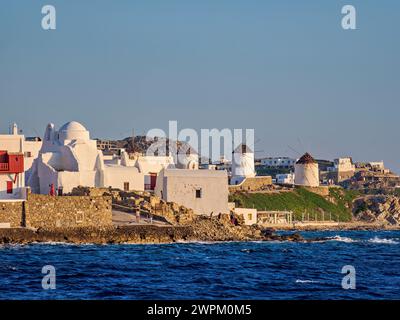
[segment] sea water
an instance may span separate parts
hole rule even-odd
[[[400,299],[400,231],[351,231],[345,232],[331,231],[327,232],[302,232],[305,238],[326,237],[325,241],[305,243],[283,242],[247,242],[155,244],[137,245],[75,245],[54,243],[21,245],[0,245],[0,299]],[[42,286],[42,268],[47,265],[54,266],[56,274],[56,290],[44,290]],[[355,266],[355,289],[342,289],[342,279],[347,275],[340,272],[345,265]]]

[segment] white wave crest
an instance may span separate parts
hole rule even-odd
[[[358,241],[348,237],[344,237],[337,235],[335,235],[335,236],[327,238],[329,241],[333,241],[344,242],[349,243],[358,242]]]
[[[368,240],[368,242],[372,243],[385,244],[398,244],[400,243],[392,239],[380,238],[376,236],[375,237]]]
[[[299,283],[318,283],[318,281],[310,280],[306,280],[298,279],[294,282]]]

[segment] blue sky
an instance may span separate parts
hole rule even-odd
[[[388,166],[400,172],[400,149],[398,145],[398,131],[400,87],[400,42],[400,2],[387,0],[338,1],[307,0],[303,1],[275,0],[165,0],[67,1],[3,0],[0,5],[0,131],[6,131],[10,122],[16,121],[27,135],[43,135],[46,124],[53,121],[58,126],[70,120],[80,121],[90,130],[93,137],[120,138],[130,135],[133,127],[139,134],[153,128],[167,129],[168,120],[177,120],[180,128],[255,128],[258,155],[284,155],[296,157],[298,152],[308,151],[320,159],[349,155],[356,160],[385,160]],[[41,30],[41,7],[46,4],[55,5],[57,12],[57,31]],[[353,4],[357,10],[357,30],[346,31],[341,28],[341,9],[344,4]]]

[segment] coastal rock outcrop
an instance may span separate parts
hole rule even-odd
[[[193,210],[184,207],[172,202],[167,202],[147,192],[125,192],[121,190],[78,187],[73,190],[70,195],[90,197],[106,197],[112,200],[113,207],[132,213],[148,214],[164,219],[165,224],[143,224],[121,225],[112,226],[108,225],[77,227],[41,227],[37,229],[31,228],[18,228],[0,229],[0,244],[17,243],[24,244],[38,242],[56,242],[82,244],[82,243],[101,244],[146,243],[166,243],[196,241],[214,242],[219,241],[305,241],[302,236],[296,233],[281,235],[276,234],[273,230],[266,230],[262,227],[257,225],[247,226],[241,216],[224,214],[215,216],[203,216],[194,214]]]
[[[230,225],[216,218],[198,217],[195,222],[189,225],[179,226],[136,225],[113,227],[91,228],[93,227],[79,228],[55,228],[50,230],[46,229],[36,229],[18,228],[0,229],[0,244],[14,244],[12,243],[24,244],[40,242],[53,242],[83,244],[89,243],[94,244],[114,244],[137,243],[150,243],[154,244],[161,243],[188,242],[245,241],[305,241],[301,236],[296,233],[284,235],[278,235],[271,231],[264,232],[261,228],[254,226],[238,226]]]
[[[81,187],[73,188],[71,195],[78,196],[111,196],[112,200],[113,208],[123,211],[133,213],[137,211],[145,215],[152,215],[163,219],[167,222],[173,225],[191,224],[196,216],[193,211],[194,210],[185,207],[173,202],[167,202],[149,192],[129,191],[129,192],[116,189],[97,188]]]
[[[387,224],[392,225],[400,225],[400,198],[395,196],[383,195],[372,195],[359,198],[354,201],[354,207],[353,212],[356,220],[366,222],[378,222]]]

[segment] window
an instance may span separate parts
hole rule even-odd
[[[130,190],[129,187],[129,182],[124,182],[124,191],[129,191]]]
[[[83,211],[77,211],[76,216],[75,214],[76,222],[77,223],[83,223],[85,219],[85,216]]]
[[[252,220],[252,214],[248,214],[248,220]]]
[[[28,158],[32,157],[32,152],[28,151],[26,152],[25,153],[25,157]]]
[[[202,189],[196,189],[196,195],[195,193],[196,197],[197,198],[202,198]]]

